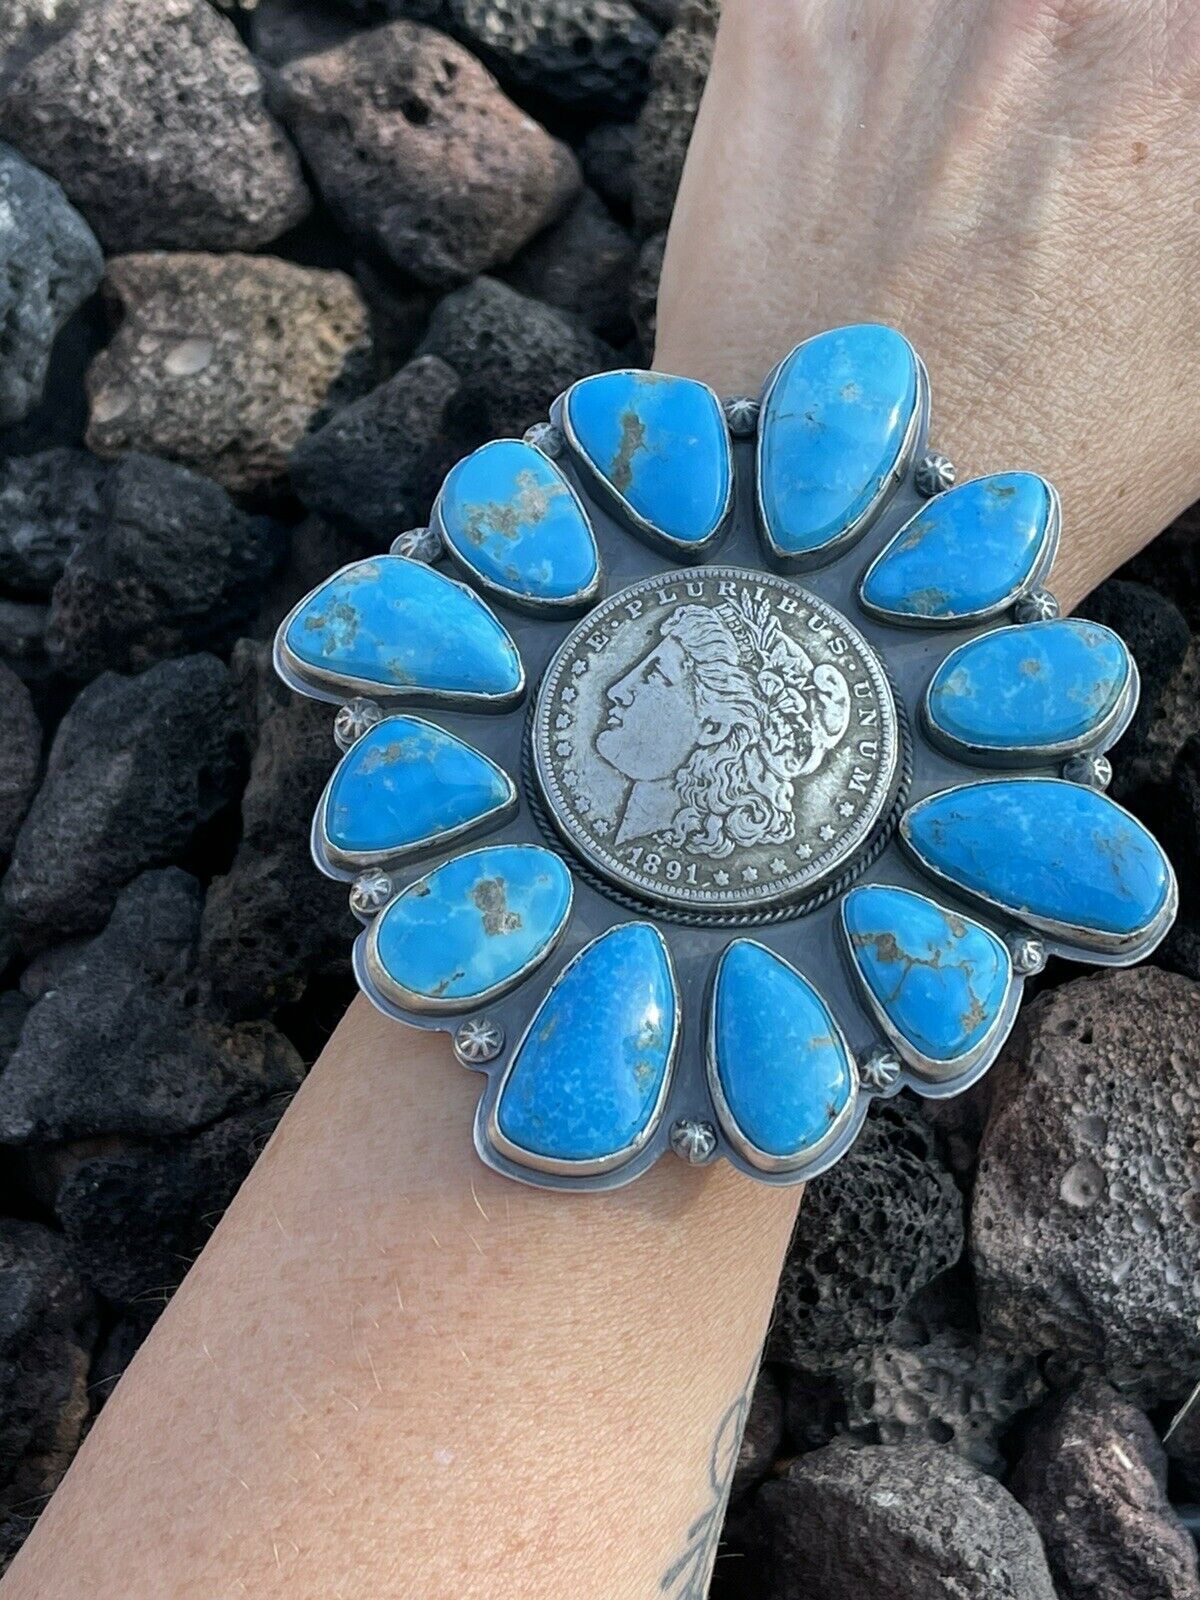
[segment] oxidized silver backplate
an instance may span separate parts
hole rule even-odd
[[[867,841],[894,793],[898,748],[896,705],[886,676],[867,641],[835,608],[782,576],[733,566],[713,566],[658,574],[622,589],[593,611],[564,641],[543,677],[532,727],[534,765],[546,808],[563,838],[604,878],[649,902],[716,912],[756,909],[802,899],[851,859]]]

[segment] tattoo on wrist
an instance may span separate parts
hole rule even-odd
[[[706,1600],[734,1474],[760,1362],[757,1356],[744,1383],[718,1422],[710,1452],[708,1474],[708,1501],[704,1510],[688,1527],[686,1548],[660,1579],[659,1592],[670,1600]]]

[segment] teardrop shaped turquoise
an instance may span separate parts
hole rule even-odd
[[[515,1160],[581,1173],[608,1170],[629,1160],[651,1135],[661,1116],[675,1054],[678,1014],[674,975],[666,944],[653,925],[638,922],[616,926],[577,954],[561,973],[532,1020],[501,1087],[492,1120],[492,1141]]]
[[[846,1044],[826,1004],[815,988],[782,958],[752,940],[738,938],[726,948],[718,967],[709,1011],[709,1078],[718,1115],[730,1140],[752,1164],[767,1170],[782,1170],[815,1158],[844,1124],[856,1096],[856,1075]]]
[[[882,884],[851,888],[842,905],[843,930],[854,967],[893,1041],[916,1070],[936,1077],[951,1076],[995,1042],[1012,978],[1011,960],[1005,945],[991,931],[957,911],[951,911],[912,891]]]
[[[1057,530],[1057,503],[1047,482],[1036,473],[1012,472],[977,478],[935,496],[902,527],[869,568],[860,587],[864,606],[881,617],[955,623],[997,614],[1024,592],[1040,569]]]
[[[334,575],[300,603],[280,630],[283,656],[304,675],[337,690],[390,692],[416,703],[449,699],[478,705],[478,709],[503,709],[518,699],[524,688],[524,671],[513,640],[484,603],[464,585],[420,563],[385,554],[354,563]]]
[[[371,864],[442,846],[508,815],[516,800],[514,782],[489,759],[452,734],[418,717],[398,715],[385,718],[367,731],[344,755],[328,787],[320,820],[325,844],[339,863]]]
[[[915,443],[914,425],[921,402],[920,368],[909,342],[890,327],[862,323],[822,333],[793,349],[770,380],[760,421],[757,464],[759,511],[764,537],[772,553],[780,559],[812,560],[852,533],[861,533],[890,497]]]
[[[598,374],[579,381],[566,392],[563,409],[566,436],[576,455],[617,500],[626,518],[640,531],[647,529],[664,541],[694,548],[709,541],[722,527],[729,506],[732,482],[731,446],[724,415],[714,391],[695,380],[649,371],[624,370]]]
[[[496,845],[465,853],[441,865],[411,885],[386,906],[371,925],[366,943],[367,972],[383,996],[402,1008],[420,1012],[464,1012],[511,989],[548,956],[566,925],[572,901],[571,875],[558,855],[537,845]]]
[[[986,780],[936,794],[912,806],[901,821],[901,837],[920,864],[932,875],[1031,926],[1060,937],[1065,944],[1112,954],[1165,932],[1173,914],[1175,889],[1172,871],[1160,847],[1142,824],[1101,792],[1050,777]]]
[[[553,461],[530,444],[508,438],[487,443],[455,465],[447,477],[436,502],[435,519],[453,556],[462,566],[503,597],[551,609],[579,607],[595,594],[600,578],[600,560],[592,529],[576,493]]]
[[[1128,705],[1127,689],[1133,667],[1122,639],[1105,626],[1078,618],[1067,618],[1003,628],[966,642],[948,655],[930,683],[925,712],[936,735],[956,753],[982,755],[998,750],[1007,755],[1048,753],[1065,754],[1088,743],[1113,726],[1115,717]]]

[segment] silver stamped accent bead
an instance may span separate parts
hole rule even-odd
[[[918,464],[914,473],[914,485],[918,493],[925,498],[930,498],[952,487],[956,480],[956,469],[952,461],[943,454],[931,451],[926,454]]]
[[[1005,941],[1009,950],[1014,970],[1019,976],[1028,977],[1039,973],[1045,968],[1047,957],[1044,942],[1033,934],[1017,933],[1008,935]]]
[[[339,749],[345,752],[369,730],[383,720],[383,709],[374,701],[365,697],[356,697],[340,707],[335,717],[334,730],[335,741]]]
[[[717,1139],[713,1126],[706,1121],[691,1119],[678,1119],[670,1129],[670,1145],[676,1155],[690,1164],[702,1165],[712,1160],[716,1153]]]
[[[368,920],[378,913],[392,897],[393,885],[390,876],[379,869],[370,869],[358,877],[352,885],[349,896],[351,911],[361,920]]]
[[[1098,790],[1105,790],[1111,782],[1113,774],[1111,763],[1105,754],[1089,753],[1075,756],[1063,764],[1062,776],[1069,781]]]
[[[562,455],[565,445],[564,437],[560,429],[552,423],[544,421],[532,425],[523,436],[523,441],[537,449],[552,460]]]
[[[505,1037],[502,1027],[487,1016],[468,1020],[459,1025],[454,1035],[453,1044],[456,1056],[462,1064],[473,1066],[487,1063],[495,1059],[503,1049]]]
[[[896,1085],[902,1070],[902,1065],[897,1055],[890,1050],[881,1050],[859,1063],[859,1076],[864,1087],[877,1092],[887,1091]]]
[[[419,527],[406,530],[398,535],[391,544],[389,553],[429,565],[435,562],[444,554],[441,536],[435,529],[428,527]]]
[[[1055,619],[1060,615],[1061,609],[1056,597],[1049,591],[1043,588],[1037,588],[1016,602],[1014,613],[1017,622],[1024,624]]]
[[[758,400],[750,397],[734,397],[723,401],[723,409],[730,432],[734,437],[741,438],[751,437],[756,431],[761,407]]]

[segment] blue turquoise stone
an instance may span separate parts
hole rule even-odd
[[[456,557],[489,584],[519,599],[547,604],[567,604],[591,591],[599,576],[599,557],[593,533],[578,498],[557,466],[535,447],[518,440],[496,440],[482,446],[457,464],[446,478],[436,505],[444,537]]]
[[[430,696],[515,697],[523,687],[523,669],[514,642],[485,604],[463,585],[422,564],[394,556],[380,556],[354,563],[331,578],[303,602],[286,626],[285,647],[301,664],[348,684]]]
[[[514,784],[497,765],[454,735],[418,718],[392,715],[368,730],[344,755],[331,781],[322,818],[327,841],[339,851],[353,857],[411,850],[464,830],[508,809],[514,798]]]
[[[1072,617],[1000,629],[967,642],[951,653],[936,673],[929,690],[928,714],[933,727],[953,744],[987,750],[1037,750],[1081,744],[1115,712],[1130,679],[1130,657],[1121,639],[1106,626]]]
[[[902,836],[921,862],[950,882],[1042,927],[1081,929],[1068,938],[1081,946],[1135,938],[1148,928],[1163,909],[1171,891],[1171,873],[1164,854],[1146,829],[1101,792],[1058,779],[995,779],[940,793],[910,807],[902,826]]]
[[[990,930],[954,911],[944,909],[923,896],[901,888],[870,885],[852,889],[842,903],[845,933],[856,971],[901,1042],[935,1063],[949,1065],[966,1056],[988,1038],[1001,1014],[1011,981],[1011,961],[1005,946]]]
[[[1047,543],[1053,500],[1045,480],[1033,473],[1010,472],[972,480],[933,497],[894,537],[865,575],[861,590],[864,602],[877,611],[903,617],[951,621],[1004,608],[1027,586]]]
[[[861,324],[830,331],[801,344],[784,360],[771,386],[759,424],[758,487],[762,516],[770,542],[783,555],[800,556],[821,550],[883,497],[900,458],[919,398],[917,361],[909,343],[896,331],[880,325]]]
[[[855,1091],[854,1068],[841,1035],[824,1000],[808,981],[782,959],[751,940],[733,940],[722,957],[715,981],[710,1022],[710,1070],[714,1072],[737,1132],[763,1155],[781,1162],[799,1161],[830,1132],[850,1103]]]
[[[390,985],[405,996],[400,1002],[414,1009],[466,1010],[483,998],[511,983],[524,969],[546,958],[564,926],[571,906],[571,877],[557,854],[536,845],[499,845],[468,852],[448,861],[408,887],[382,911],[371,927],[370,939],[376,964]]]
[[[670,540],[689,545],[703,544],[719,529],[729,500],[732,472],[730,441],[722,410],[711,389],[693,380],[647,371],[626,370],[599,374],[580,381],[567,392],[565,414],[572,442],[631,512]]]
[[[496,1123],[503,1137],[521,1150],[556,1161],[592,1163],[609,1160],[642,1140],[655,1123],[673,1058],[677,1024],[675,989],[670,961],[662,936],[648,923],[626,923],[610,930],[569,962],[540,1006],[518,1051],[496,1106]]]

